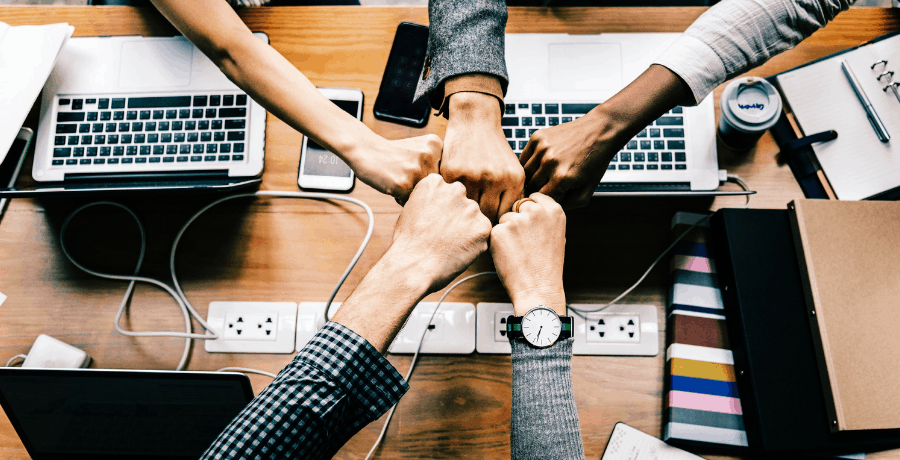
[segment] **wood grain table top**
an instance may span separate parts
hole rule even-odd
[[[365,213],[350,204],[300,200],[247,198],[218,206],[199,219],[184,237],[175,265],[187,296],[203,316],[210,301],[325,301],[366,231]],[[173,369],[180,358],[183,340],[165,338],[131,338],[116,334],[112,321],[127,283],[98,279],[76,269],[60,252],[59,229],[68,213],[87,201],[68,199],[14,199],[0,222],[0,291],[9,297],[0,308],[0,360],[27,352],[38,333],[48,334],[87,351],[95,360],[92,367],[136,369]],[[377,458],[508,458],[511,381],[510,357],[474,354],[463,356],[422,356]],[[273,46],[318,86],[361,88],[365,94],[364,123],[388,139],[445,131],[445,120],[433,117],[424,129],[409,128],[373,119],[372,110],[396,26],[403,21],[428,24],[426,7],[302,7],[241,9],[239,13],[252,30],[268,33]],[[564,279],[569,303],[605,303],[630,286],[669,243],[669,221],[676,211],[701,212],[744,205],[741,197],[714,198],[603,198],[568,213],[567,252]],[[659,309],[660,353],[654,357],[573,357],[574,386],[587,458],[600,458],[614,424],[620,421],[661,437],[667,267],[660,266],[622,302],[656,305]],[[705,9],[701,8],[510,8],[507,33],[683,32]],[[176,31],[156,10],[124,7],[9,7],[0,7],[0,21],[13,25],[67,22],[75,26],[75,36],[120,35],[174,35]],[[136,226],[123,211],[97,207],[75,220],[67,244],[78,261],[103,272],[131,273],[140,243]],[[750,72],[766,77],[900,28],[900,10],[861,8],[842,13],[835,21],[793,49]],[[743,177],[758,194],[753,197],[752,208],[781,208],[803,196],[788,167],[777,162],[777,147],[767,133],[753,151],[736,153],[719,144],[719,166]],[[148,240],[143,275],[168,280],[168,251],[175,234],[189,216],[213,199],[209,196],[112,199],[133,207],[147,228]],[[295,191],[302,135],[271,115],[268,119],[264,190]],[[358,182],[351,195],[371,205],[377,219],[372,242],[336,299],[343,300],[386,249],[401,208],[391,199]],[[122,326],[136,330],[181,330],[184,322],[173,300],[158,288],[139,286]],[[202,343],[194,341],[189,370],[213,370],[227,366],[243,366],[278,372],[293,355],[206,354]],[[505,292],[497,279],[483,277],[460,286],[446,300],[461,302],[508,302]],[[335,458],[364,458],[382,427],[383,418],[360,431]],[[0,459],[25,459],[29,457],[5,415],[0,415]],[[410,355],[389,355],[389,360],[404,374],[410,363]],[[492,268],[489,255],[484,255],[465,274]],[[869,459],[900,459],[900,450],[870,454]],[[270,381],[264,377],[250,377],[257,393]],[[26,124],[36,128],[35,110]],[[717,101],[724,84],[713,93]],[[436,302],[440,292],[426,298]]]

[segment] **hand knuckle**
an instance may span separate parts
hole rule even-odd
[[[450,188],[449,190],[454,193],[458,195],[465,195],[466,191],[466,187],[463,183],[458,181],[455,181],[449,184]]]

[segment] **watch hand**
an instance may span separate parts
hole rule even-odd
[[[542,326],[539,327],[539,332],[537,334],[536,339],[538,339],[540,335],[541,329],[542,331]]]

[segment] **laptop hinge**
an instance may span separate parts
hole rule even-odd
[[[199,180],[220,179],[228,177],[228,170],[204,170],[200,171],[177,171],[155,172],[137,172],[115,173],[66,173],[64,177],[66,181],[116,182],[134,181],[158,181],[163,180],[167,181],[178,180],[188,181],[193,180]]]

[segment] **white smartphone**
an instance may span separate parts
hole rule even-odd
[[[304,136],[301,148],[301,152],[298,177],[298,185],[304,189],[310,189],[340,191],[350,191],[355,185],[355,175],[351,168],[336,155]],[[319,91],[343,110],[361,120],[363,107],[363,92],[358,89],[334,88],[319,88]]]

